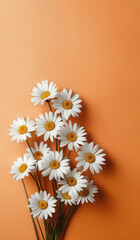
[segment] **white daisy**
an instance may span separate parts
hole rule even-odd
[[[27,139],[27,137],[30,137],[31,139],[31,133],[29,132],[35,131],[35,122],[33,120],[29,121],[29,117],[26,118],[26,121],[23,117],[21,118],[18,117],[17,121],[15,120],[14,120],[12,125],[11,126],[12,128],[10,130],[9,136],[10,135],[14,136],[10,139],[13,140],[11,141],[16,140],[18,144],[21,140],[21,142]]]
[[[95,201],[94,196],[94,194],[98,192],[98,190],[96,186],[94,185],[93,184],[93,180],[92,180],[89,182],[88,183],[86,188],[83,188],[83,190],[79,192],[78,193],[77,200],[76,198],[77,205],[81,202],[82,204],[86,202],[86,203],[90,202],[94,202]]]
[[[59,115],[58,117],[56,113],[53,114],[50,110],[49,115],[46,111],[45,116],[42,114],[39,115],[39,118],[34,119],[36,120],[36,133],[38,137],[44,134],[44,141],[48,141],[47,140],[50,136],[50,139],[53,143],[54,136],[56,139],[57,134],[61,127],[64,123],[63,123],[61,118]]]
[[[50,150],[50,149],[51,148],[47,147],[47,143],[46,145],[42,140],[38,146],[37,142],[34,142],[34,147],[35,148],[31,147],[32,151],[32,153],[29,148],[26,149],[28,153],[25,154],[29,157],[33,157],[34,154],[34,157],[37,161],[37,166],[39,167],[42,157],[45,157],[46,155]],[[33,152],[33,156],[32,154]]]
[[[69,192],[63,193],[61,192],[63,191],[56,191],[57,193],[57,198],[60,199],[61,202],[64,202],[65,205],[70,204],[68,205],[77,204],[75,202],[75,198],[74,198],[67,193]]]
[[[63,156],[63,151],[57,152],[59,151],[51,151],[45,156],[47,157],[43,157],[41,161],[42,170],[42,175],[45,176],[49,175],[49,180],[52,180],[54,178],[57,180],[61,178],[64,178],[64,175],[65,173],[66,175],[70,168],[69,163],[69,159],[64,159]]]
[[[104,156],[106,156],[106,154],[102,153],[103,151],[103,149],[99,149],[99,146],[97,145],[94,146],[94,144],[92,141],[89,145],[89,143],[85,143],[85,145],[81,147],[81,151],[78,152],[78,156],[79,155],[75,160],[80,162],[77,165],[77,167],[83,167],[83,171],[85,171],[89,168],[92,174],[94,174],[94,170],[97,173],[99,173],[102,169],[101,165],[105,165],[105,161]]]
[[[61,140],[60,147],[64,147],[64,146],[68,145],[69,150],[73,150],[73,146],[74,147],[76,151],[77,151],[80,146],[78,145],[83,145],[86,140],[86,138],[84,137],[87,133],[85,131],[84,127],[81,127],[75,123],[74,124],[72,127],[72,123],[70,120],[69,123],[65,123],[65,127],[64,125],[61,129],[61,133],[60,131],[59,134],[60,136],[57,138]]]
[[[37,193],[37,192],[33,195],[30,196],[32,197],[28,199],[30,204],[27,206],[30,207],[32,212],[31,213],[33,216],[34,217],[40,216],[39,217],[40,220],[44,218],[45,219],[49,218],[48,217],[48,216],[52,217],[52,213],[56,212],[55,211],[56,204],[57,200],[55,199],[53,198],[55,197],[50,197],[50,192],[48,195],[46,191],[40,191],[40,193]]]
[[[61,185],[61,188],[60,186],[59,191],[62,191],[62,193],[64,193],[69,192],[67,193],[71,196],[76,196],[78,191],[82,191],[83,188],[87,187],[87,180],[83,177],[85,176],[81,175],[81,172],[77,172],[77,170],[75,167],[72,171],[70,170],[65,176],[64,180],[57,181],[59,182],[57,183]]]
[[[57,93],[57,99],[54,99],[52,102],[54,103],[53,107],[55,108],[57,113],[61,113],[62,114],[62,118],[66,120],[72,115],[73,117],[77,116],[78,118],[78,112],[79,114],[81,112],[80,107],[81,109],[82,105],[80,105],[81,101],[83,100],[79,99],[79,94],[76,94],[72,96],[72,91],[70,88],[69,92],[65,89],[59,93]]]
[[[33,160],[35,159],[28,157],[25,153],[23,158],[20,157],[16,159],[18,160],[16,161],[14,161],[14,165],[11,168],[11,169],[10,173],[14,175],[13,178],[16,178],[17,181],[24,178],[24,177],[29,175],[29,173],[35,170],[36,166],[36,160]]]
[[[34,97],[31,100],[32,103],[34,103],[34,105],[38,105],[36,104],[41,103],[41,105],[43,105],[45,101],[56,97],[57,91],[56,84],[53,83],[55,82],[50,82],[49,84],[48,80],[44,80],[46,81],[42,81],[42,83],[37,83],[37,87],[34,87],[32,91],[34,91],[30,94]]]

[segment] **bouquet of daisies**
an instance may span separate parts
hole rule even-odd
[[[26,195],[37,240],[42,239],[55,240],[59,239],[76,208],[81,204],[95,201],[94,197],[98,190],[92,181],[83,173],[89,169],[92,174],[99,173],[105,163],[103,149],[99,149],[99,145],[94,145],[94,142],[88,143],[86,137],[87,133],[85,131],[84,127],[72,122],[69,118],[78,117],[78,115],[81,111],[81,100],[78,94],[73,94],[72,90],[67,91],[66,89],[58,93],[55,83],[46,81],[39,83],[33,89],[31,102],[35,105],[39,103],[44,104],[48,104],[50,111],[40,115],[34,120],[36,121],[30,120],[28,116],[25,120],[23,117],[13,121],[10,131],[10,135],[12,135],[12,140],[16,140],[17,143],[26,141],[28,147],[26,152],[23,157],[18,157],[11,169],[11,173],[16,180],[22,180]],[[37,188],[37,191],[29,199],[24,179],[26,177],[31,177]],[[30,145],[30,139],[34,130],[37,136],[38,137],[43,136],[42,141],[36,140],[33,146]],[[72,169],[72,164],[70,159],[72,151],[76,151],[77,156],[75,160],[78,162],[76,167]],[[46,189],[49,184],[51,181],[52,195]],[[42,223],[39,221],[43,219]]]

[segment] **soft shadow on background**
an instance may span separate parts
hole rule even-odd
[[[11,165],[15,159],[25,153],[26,143],[11,142],[8,134],[10,123],[19,116],[29,116],[33,119],[47,110],[46,106],[33,106],[30,101],[32,88],[39,82],[46,79],[55,81],[59,88],[73,89],[83,100],[83,112],[80,116],[79,123],[85,126],[90,141],[92,140],[107,152],[107,164],[101,173],[92,176],[99,189],[95,203],[82,206],[76,211],[66,231],[65,240],[83,240],[88,239],[105,240],[140,240],[140,234],[139,224],[140,214],[139,170],[140,166],[139,156],[140,128],[139,123],[140,119],[139,106],[140,101],[139,92],[139,72],[140,36],[139,32],[140,26],[139,16],[140,2],[136,0],[104,0],[100,1],[94,0],[78,0],[58,1],[38,0],[12,1],[8,0],[1,2],[0,13],[1,34],[0,43],[1,60],[0,67],[1,90],[0,99],[1,116],[0,120],[1,132],[0,189],[1,196],[0,213],[0,239],[34,240],[35,238],[26,199],[21,182],[14,181],[9,173]],[[27,178],[26,182],[30,184],[29,195],[36,190]]]

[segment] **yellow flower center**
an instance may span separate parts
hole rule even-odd
[[[66,109],[71,109],[73,106],[72,102],[69,100],[65,100],[62,104],[62,106]]]
[[[73,186],[76,185],[77,182],[75,178],[73,177],[69,177],[71,178],[68,178],[67,182],[69,186]]]
[[[22,173],[27,169],[27,164],[23,163],[24,164],[21,164],[19,168],[19,172]]]
[[[76,141],[77,137],[77,134],[74,132],[69,132],[67,136],[67,139],[72,142]]]
[[[54,160],[50,163],[50,167],[53,169],[55,169],[59,168],[60,164],[60,162],[56,160]]]
[[[45,123],[45,129],[48,131],[52,131],[55,127],[55,126],[54,122],[50,121],[49,121]]]
[[[79,192],[79,195],[82,197],[86,197],[87,196],[89,192],[87,188],[83,188],[83,190]]]
[[[43,100],[48,97],[50,96],[50,92],[48,91],[44,91],[41,95],[41,99]]]
[[[40,158],[43,157],[43,153],[40,151],[36,151],[34,154],[34,156],[37,161],[42,159]]]
[[[87,153],[85,157],[85,160],[90,163],[94,162],[95,161],[95,157],[94,154],[91,153]]]
[[[44,200],[40,200],[42,201],[39,201],[38,205],[40,209],[46,209],[48,207],[48,203]]]
[[[64,193],[62,194],[63,198],[68,200],[71,199],[71,198],[68,193],[67,191],[66,193]]]
[[[26,133],[28,130],[27,126],[25,125],[21,125],[18,129],[19,134],[21,134],[21,135]]]

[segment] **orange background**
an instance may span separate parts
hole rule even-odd
[[[140,228],[139,224],[140,210],[139,170],[140,166],[139,151],[140,129],[140,117],[139,106],[140,100],[139,63],[139,31],[140,27],[139,14],[140,7],[139,0],[95,0],[61,0],[57,1],[49,0],[8,0],[1,1],[0,14],[1,33],[0,42],[0,72],[1,86],[0,103],[1,115],[0,119],[1,123],[1,138],[0,167],[1,171],[0,178],[1,187],[0,214],[1,221],[0,226],[0,240],[15,239],[19,240],[30,239],[35,239],[34,232],[27,205],[22,183],[14,181],[9,173],[13,161],[19,156],[24,154],[26,145],[25,143],[10,142],[10,137],[8,136],[9,126],[16,117],[29,115],[33,119],[48,107],[35,106],[30,101],[30,93],[36,83],[46,79],[55,81],[58,87],[72,89],[83,99],[84,106],[80,121],[85,127],[91,138],[103,148],[107,154],[107,164],[101,174],[94,176],[95,182],[99,188],[99,193],[96,197],[96,203],[81,206],[75,214],[66,232],[65,240],[103,239],[112,240],[140,240]],[[29,193],[33,193],[31,185]]]

